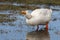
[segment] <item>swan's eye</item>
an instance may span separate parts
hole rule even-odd
[[[21,11],[21,14],[26,15],[26,11]]]

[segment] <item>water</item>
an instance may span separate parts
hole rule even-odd
[[[26,36],[28,32],[31,32],[36,30],[36,25],[35,27],[27,25],[25,21],[25,17],[19,14],[19,10],[16,11],[12,10],[2,10],[4,11],[0,11],[0,15],[3,15],[1,16],[0,17],[1,17],[0,20],[1,18],[0,23],[0,40],[26,40]],[[60,6],[58,5],[56,5],[52,6],[54,5],[49,6],[53,9],[54,9],[52,15],[52,19],[49,24],[49,29],[50,29],[52,30],[48,30],[50,38],[50,40],[60,40]],[[19,6],[24,5],[22,4],[12,3],[14,4],[9,3],[11,5]],[[34,6],[43,7],[45,5],[36,5],[33,4],[29,6]],[[1,3],[0,4],[4,4],[3,2]],[[5,5],[6,4],[8,3],[5,3]],[[5,14],[5,18],[4,16]],[[2,21],[1,22],[1,20],[2,20]]]

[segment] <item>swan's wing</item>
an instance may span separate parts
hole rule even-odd
[[[32,11],[31,14],[31,15],[35,16],[40,14],[40,9],[36,9]]]
[[[50,15],[51,17],[52,13],[52,9],[47,9],[49,10],[45,10],[47,11],[46,14],[46,15]]]
[[[34,13],[39,13],[40,11],[40,9],[36,9],[32,11],[32,15]]]
[[[42,15],[40,14],[45,15],[51,15],[52,13],[52,9],[45,9],[41,8],[43,9],[35,9],[34,12],[33,10],[31,14],[34,15]]]
[[[40,14],[45,15],[51,15],[52,13],[52,9],[42,9],[40,12]]]

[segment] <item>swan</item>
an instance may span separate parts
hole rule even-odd
[[[48,30],[48,24],[51,19],[52,11],[52,9],[42,8],[41,9],[37,9],[33,10],[30,14],[26,9],[25,11],[21,11],[21,14],[25,16],[26,18],[26,23],[29,25],[35,26],[36,24],[37,28],[36,31],[38,31],[39,25],[46,25],[46,30]]]

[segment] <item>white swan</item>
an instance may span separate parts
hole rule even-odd
[[[40,9],[35,9],[30,15],[28,11],[24,11],[20,12],[24,15],[25,15],[26,19],[26,23],[30,25],[38,25],[36,26],[43,24],[47,25],[46,26],[46,30],[48,30],[48,24],[51,18],[52,10],[53,9],[42,8]],[[38,28],[37,26],[37,32],[38,30],[39,26]]]

